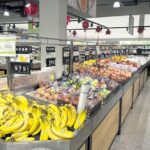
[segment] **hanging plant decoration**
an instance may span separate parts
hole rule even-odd
[[[89,22],[88,21],[84,21],[82,25],[82,26],[85,30],[88,29],[89,25]]]
[[[97,25],[96,32],[98,33],[102,31],[102,27],[98,26]]]
[[[67,21],[67,26],[71,21],[71,16],[68,16],[66,17]]]
[[[110,35],[111,33],[110,29],[107,29],[106,32],[107,35]]]
[[[74,38],[76,36],[77,32],[74,30],[72,34],[73,34]]]
[[[138,29],[138,33],[140,34],[144,32],[144,26],[140,26]]]

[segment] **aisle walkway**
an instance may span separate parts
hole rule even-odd
[[[110,149],[111,150],[150,150],[150,78],[148,78],[144,87],[141,91],[140,95],[137,98],[135,102],[134,107],[129,113],[123,125],[121,135],[116,137],[116,138]]]

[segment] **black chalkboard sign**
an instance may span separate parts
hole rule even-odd
[[[63,47],[63,57],[62,55],[63,61],[63,65],[68,65],[70,62],[70,47]]]
[[[30,46],[16,46],[16,53],[19,54],[28,54],[32,53],[32,47]]]
[[[11,62],[12,73],[19,74],[30,74],[31,72],[31,63],[25,63],[15,62]]]
[[[46,52],[55,52],[55,47],[46,47]]]
[[[55,58],[47,58],[46,61],[46,65],[47,67],[54,66],[55,66]]]
[[[79,60],[79,56],[74,56],[73,60],[74,62],[78,62]]]
[[[68,65],[70,62],[70,57],[64,57],[63,60],[63,65]]]

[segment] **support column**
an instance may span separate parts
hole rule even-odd
[[[67,27],[66,23],[67,9],[67,0],[39,0],[40,2],[40,36],[43,37],[52,38],[63,39],[67,39]],[[56,54],[56,66],[55,68],[57,77],[60,77],[64,68],[63,64],[62,63],[62,50],[63,46],[57,46],[59,45],[55,46]],[[46,67],[46,61],[45,63],[46,55],[46,46],[49,46],[46,44],[42,44],[41,47],[41,66],[42,68]],[[51,41],[51,43],[60,44],[65,44],[68,42],[64,42],[56,40],[55,41]]]

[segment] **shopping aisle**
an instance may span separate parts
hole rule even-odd
[[[143,89],[141,90],[140,94],[137,98],[135,102],[134,107],[129,113],[123,125],[121,135],[116,137],[116,138],[110,149],[111,150],[150,150],[150,78],[148,78]]]

